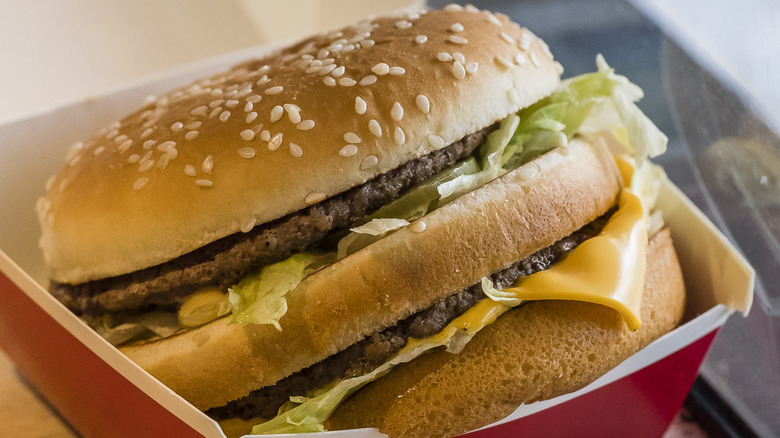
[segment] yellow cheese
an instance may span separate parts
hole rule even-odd
[[[551,268],[523,278],[514,287],[503,290],[512,293],[518,300],[570,300],[590,302],[611,307],[620,313],[631,330],[637,330],[641,324],[640,315],[641,297],[645,278],[646,262],[645,255],[647,240],[644,210],[639,198],[628,190],[624,190],[620,193],[618,209],[598,235],[584,242]],[[457,332],[472,335],[493,321],[511,307],[488,298],[483,300],[453,321],[440,333],[424,339],[411,339],[405,349],[413,349],[421,345],[451,345],[457,337]],[[630,170],[627,165],[623,175],[630,180]]]
[[[522,278],[515,287],[503,290],[512,293],[520,300],[574,300],[606,305],[618,311],[623,317],[630,329],[635,330],[641,325],[640,316],[641,297],[644,283],[646,266],[645,252],[647,243],[647,231],[643,206],[637,196],[627,190],[623,190],[620,195],[618,211],[612,216],[599,235],[584,242],[559,262],[547,270]]]

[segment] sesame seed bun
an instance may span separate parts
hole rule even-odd
[[[148,344],[133,345],[121,348],[126,355],[201,410],[223,405],[322,360],[371,334],[381,330],[453,293],[478,282],[485,275],[495,272],[568,235],[599,216],[614,205],[621,186],[614,161],[604,145],[572,141],[568,147],[554,150],[434,211],[420,220],[426,224],[424,231],[417,232],[407,227],[306,278],[302,284],[287,295],[288,311],[280,321],[282,332],[270,325],[235,325],[227,317],[181,335]]]
[[[264,59],[254,60],[162,96],[71,149],[66,165],[37,206],[43,230],[41,244],[52,280],[74,284],[127,273],[163,263],[218,239],[273,220],[344,191],[483,128],[551,93],[559,83],[560,68],[543,42],[502,15],[451,10],[412,16],[382,18],[307,39]]]

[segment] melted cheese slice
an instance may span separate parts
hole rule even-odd
[[[620,194],[618,209],[598,235],[582,243],[563,259],[548,269],[523,278],[513,287],[502,290],[521,300],[569,300],[589,302],[607,306],[619,312],[631,330],[637,330],[641,324],[640,316],[641,298],[645,279],[647,235],[644,209],[638,197],[625,188]],[[405,349],[413,349],[421,345],[447,345],[450,350],[457,350],[475,333],[492,322],[503,313],[511,309],[508,305],[486,298],[450,323],[443,331],[426,339],[411,339]],[[631,172],[627,167],[624,171],[624,177],[630,181]]]

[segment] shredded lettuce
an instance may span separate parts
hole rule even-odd
[[[298,253],[283,261],[266,266],[254,273],[246,275],[238,284],[228,290],[228,298],[233,310],[232,322],[240,324],[271,324],[281,331],[279,320],[287,311],[287,304],[286,297],[287,293],[295,289],[304,278],[325,265],[333,262],[333,254],[320,255],[308,253]]]
[[[522,301],[514,293],[501,290],[495,288],[493,283],[488,277],[483,277],[481,283],[481,287],[486,296],[494,301],[513,307],[520,305]]]
[[[483,301],[476,305],[482,307],[482,320],[473,324],[457,319],[453,321],[438,335],[423,339],[410,339],[406,347],[389,360],[369,373],[362,376],[342,380],[317,396],[311,398],[293,397],[291,401],[302,403],[266,422],[253,427],[252,434],[302,433],[324,431],[323,423],[335,410],[341,402],[362,387],[386,374],[397,365],[411,361],[427,351],[439,347],[445,347],[451,352],[459,352],[477,332],[494,321],[501,314],[510,309],[508,306],[496,306]]]
[[[380,239],[389,233],[409,225],[408,221],[404,219],[394,218],[376,218],[363,225],[350,229],[351,233],[338,242],[337,255],[337,259],[339,260],[363,248]]]
[[[517,116],[511,115],[504,118],[501,123],[499,129],[489,134],[487,140],[477,151],[480,156],[480,171],[473,173],[463,174],[441,184],[436,187],[442,203],[446,203],[453,199],[478,187],[496,178],[504,173],[502,166],[502,157],[507,146],[518,127],[520,120]]]
[[[115,318],[108,314],[97,317],[83,317],[86,323],[102,337],[115,346],[134,340],[155,337],[165,338],[173,335],[181,328],[175,312],[159,310],[151,312],[132,315],[125,315]]]

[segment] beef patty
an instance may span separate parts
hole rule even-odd
[[[395,353],[405,346],[409,338],[425,338],[440,332],[449,323],[475,305],[480,300],[486,297],[482,290],[481,283],[477,283],[442,300],[431,307],[402,320],[396,325],[374,334],[338,353],[322,361],[281,380],[274,385],[254,391],[247,396],[229,403],[224,406],[210,409],[205,413],[217,420],[238,417],[247,420],[256,417],[269,419],[275,417],[279,408],[292,396],[304,396],[337,380],[366,374],[386,361]],[[613,210],[552,245],[542,249],[490,276],[496,288],[500,289],[510,287],[520,278],[548,268],[584,241],[597,235],[614,212]]]
[[[168,262],[131,273],[76,285],[51,282],[50,293],[77,314],[97,315],[151,308],[175,308],[184,297],[204,287],[218,285],[225,289],[237,283],[241,277],[253,269],[283,260],[295,253],[312,248],[334,232],[351,227],[373,212],[396,199],[408,190],[469,156],[499,124],[494,124],[434,152],[406,163],[359,186],[275,221],[257,226],[248,232],[232,234]]]

